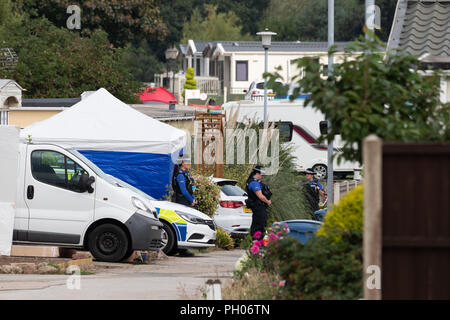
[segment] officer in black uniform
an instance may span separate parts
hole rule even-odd
[[[173,178],[172,183],[172,187],[174,192],[172,197],[172,201],[183,205],[190,206],[194,206],[198,203],[193,194],[195,189],[194,182],[193,178],[190,176],[189,171],[191,164],[190,159],[188,155],[183,155],[180,160],[180,164],[175,166]],[[190,257],[194,255],[193,253],[186,249],[178,249],[178,255],[185,257]]]
[[[194,206],[198,203],[193,194],[195,189],[194,182],[192,178],[189,173],[190,165],[190,158],[186,155],[182,155],[181,162],[175,169],[173,177],[172,186],[174,192],[173,194],[172,201],[178,203],[188,206]]]
[[[260,166],[256,166],[253,170],[246,182],[246,190],[248,197],[246,201],[246,205],[252,210],[252,222],[250,230],[251,235],[257,240],[261,240],[264,236],[265,229],[267,224],[267,214],[266,210],[271,204],[270,198],[271,194],[268,186],[264,185],[261,181],[264,173],[264,169]],[[255,233],[259,231],[262,234],[258,237],[254,237]]]

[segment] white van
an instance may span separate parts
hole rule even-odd
[[[16,209],[13,236],[13,244],[37,244],[84,249],[88,249],[97,260],[114,262],[122,260],[130,255],[133,250],[159,250],[161,246],[162,227],[159,216],[150,199],[128,188],[119,185],[85,157],[76,151],[49,144],[30,144],[20,144],[18,185],[16,195]]]
[[[292,102],[288,100],[276,100],[268,101],[267,107],[268,121],[276,123],[280,132],[280,137],[283,141],[292,143],[294,148],[293,154],[296,158],[296,169],[302,173],[308,168],[313,168],[316,173],[316,177],[320,179],[325,179],[327,175],[327,146],[318,144],[318,139],[320,135],[319,122],[325,120],[324,114],[310,107],[304,107],[304,98],[297,99]],[[222,106],[226,113],[227,119],[235,112],[239,109],[238,122],[245,122],[253,121],[262,122],[264,118],[264,106],[262,102],[244,100],[226,103]],[[345,161],[341,161],[339,165],[336,158],[333,163],[334,172],[336,176],[344,176],[348,174],[353,174],[355,169],[359,169],[361,164]],[[340,136],[337,136],[334,145],[335,152],[339,152]]]

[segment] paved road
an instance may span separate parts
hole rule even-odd
[[[113,264],[95,263],[103,269],[94,275],[82,275],[80,279],[80,289],[67,289],[68,276],[60,275],[0,275],[0,300],[9,299],[138,299],[155,299],[159,300],[172,299],[201,299],[201,290],[208,279],[219,279],[224,280],[229,279],[236,262],[243,253],[242,249],[231,251],[215,251],[208,253],[198,253],[193,257],[169,257],[149,265]],[[76,287],[78,283],[76,279],[72,278],[69,284]],[[104,269],[107,265],[109,269]]]

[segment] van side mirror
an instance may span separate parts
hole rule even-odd
[[[93,193],[94,189],[93,190],[92,185],[95,181],[95,178],[92,176],[87,175],[89,174],[84,174],[82,175],[81,175],[79,184],[80,190],[83,193],[87,191],[89,192],[87,193]]]

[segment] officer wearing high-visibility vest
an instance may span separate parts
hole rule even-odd
[[[189,206],[194,206],[198,203],[194,196],[194,189],[195,191],[194,181],[190,175],[189,170],[191,166],[191,161],[189,156],[183,154],[180,164],[175,169],[172,186],[174,191],[172,201],[178,203]]]
[[[271,205],[271,201],[263,193],[264,189],[264,185],[261,180],[265,172],[261,166],[255,166],[246,183],[246,190],[248,197],[246,201],[246,205],[252,210],[252,222],[250,230],[251,236],[260,241],[264,236],[265,229],[267,224],[267,214],[266,209]],[[254,235],[259,233],[260,233],[259,237]]]

